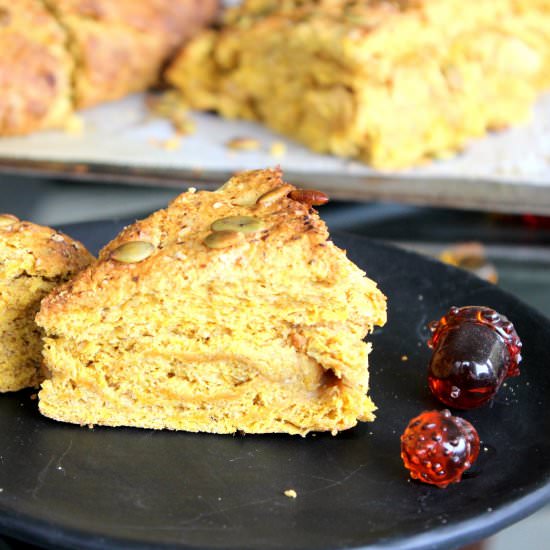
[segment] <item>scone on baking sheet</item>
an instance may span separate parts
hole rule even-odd
[[[44,361],[49,373],[39,394],[40,411],[51,418],[72,423],[229,433],[241,430],[250,433],[281,432],[304,434],[312,430],[342,430],[373,418],[374,405],[368,395],[368,356],[371,346],[362,339],[386,318],[385,298],[374,283],[331,242],[325,225],[311,206],[287,196],[296,188],[284,182],[279,170],[262,170],[240,173],[215,192],[189,190],[174,200],[168,207],[128,227],[101,251],[99,261],[44,299],[37,321],[45,332]]]
[[[75,110],[122,97],[133,92],[141,91],[157,83],[165,63],[175,50],[216,16],[220,0],[0,0],[0,136],[24,135],[38,130],[71,127]]]
[[[33,320],[39,308],[41,299],[57,285],[65,282],[73,275],[91,262],[93,258],[82,244],[50,228],[19,220],[15,217],[7,214],[0,214],[0,392],[14,391],[27,387],[37,387],[42,378],[41,365],[42,334]]]
[[[279,132],[303,142],[316,151],[357,158],[379,168],[403,168],[464,148],[470,138],[526,120],[538,92],[550,87],[550,9],[548,0],[335,0],[244,0],[241,5],[228,11],[222,28],[205,32],[185,47],[167,71],[167,80],[179,90],[184,103],[195,109],[216,111],[226,117],[258,120]]]
[[[104,101],[114,100],[133,92],[144,90],[158,81],[159,72],[164,63],[174,50],[214,18],[218,9],[219,0],[114,0],[43,0],[66,31],[68,48],[75,60],[73,80],[75,104],[77,108],[88,107]]]
[[[41,2],[34,0],[0,0],[0,136],[24,134],[47,128],[63,126],[72,113],[71,90],[72,59],[65,48],[65,33],[63,29]]]

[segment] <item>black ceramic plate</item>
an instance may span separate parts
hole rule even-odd
[[[325,433],[303,438],[280,435],[250,436],[223,436],[130,429],[89,428],[62,424],[40,417],[30,391],[0,396],[0,532],[53,548],[147,548],[294,549],[367,548],[404,549],[453,548],[488,535],[526,515],[550,499],[550,371],[548,363],[550,323],[534,311],[498,289],[456,269],[396,249],[351,236],[337,235],[335,239],[376,280],[389,299],[389,323],[373,336],[372,395],[379,408],[377,420],[333,437]],[[476,426],[483,441],[481,455],[474,469],[460,483],[444,490],[410,481],[401,463],[399,437],[410,418],[425,409],[442,408],[428,393],[425,374],[428,358],[426,322],[442,315],[452,305],[487,304],[510,317],[525,343],[521,377],[510,380],[490,406],[462,414]],[[122,222],[72,226],[65,229],[94,250],[116,233]],[[295,500],[285,497],[282,492],[292,487],[299,494]]]

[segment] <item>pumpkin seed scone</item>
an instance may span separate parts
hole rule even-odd
[[[50,228],[19,220],[15,217],[7,214],[0,214],[0,392],[13,391],[28,387],[37,386],[43,377],[40,367],[42,362],[41,351],[42,346],[41,331],[34,322],[34,318],[40,306],[40,300],[57,285],[67,281],[70,277],[90,263],[93,258],[82,244]]]
[[[50,373],[38,397],[42,414],[66,422],[224,433],[240,430],[250,433],[282,432],[304,434],[312,430],[338,431],[372,419],[375,407],[367,394],[369,344],[362,339],[386,318],[385,298],[376,285],[331,242],[326,227],[311,205],[323,202],[322,193],[298,191],[283,181],[279,170],[259,170],[238,174],[216,192],[190,190],[177,198],[166,208],[128,227],[101,251],[99,261],[45,299],[36,321],[45,331],[44,362]]]
[[[526,120],[538,93],[550,87],[550,5],[548,0],[246,0],[239,6],[228,11],[221,29],[205,31],[184,48],[167,71],[167,80],[180,91],[184,104],[200,110],[214,110],[226,117],[261,121],[276,131],[301,141],[316,151],[357,158],[383,170],[406,167],[464,148],[470,138]]]

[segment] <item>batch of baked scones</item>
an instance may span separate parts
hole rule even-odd
[[[536,96],[550,87],[550,8],[547,0],[247,0],[220,13],[219,0],[117,0],[21,0],[0,0],[0,57],[0,135],[17,135],[43,129],[70,126],[75,111],[159,84],[175,88],[180,106],[216,112],[225,117],[255,120],[318,151],[362,160],[379,169],[405,168],[464,149],[470,139],[526,120]]]

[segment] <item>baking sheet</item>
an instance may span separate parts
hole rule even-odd
[[[225,120],[210,113],[191,113],[190,118],[197,124],[195,132],[178,140],[169,121],[154,117],[146,107],[143,95],[138,95],[82,112],[83,131],[77,132],[48,131],[24,137],[0,139],[0,171],[70,177],[109,181],[121,181],[178,186],[193,184],[209,187],[219,184],[235,171],[281,164],[287,178],[295,183],[314,186],[328,192],[335,198],[358,200],[393,200],[401,202],[511,212],[550,214],[550,94],[543,95],[535,106],[532,122],[472,141],[469,147],[457,156],[405,171],[385,172],[374,170],[359,162],[318,154],[255,123]],[[260,143],[260,149],[251,151],[234,151],[227,148],[227,142],[236,137],[254,138]],[[271,146],[277,142],[285,143],[286,151],[282,156],[271,155]]]

